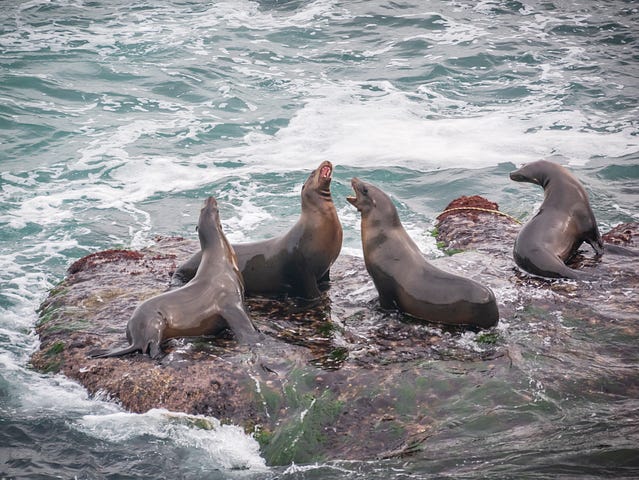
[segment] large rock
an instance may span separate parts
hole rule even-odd
[[[511,378],[522,348],[504,343],[498,329],[475,334],[429,326],[402,315],[379,311],[376,292],[361,258],[341,256],[331,270],[331,286],[314,306],[290,299],[247,298],[247,308],[257,327],[266,334],[266,342],[254,349],[238,346],[230,333],[222,337],[171,340],[163,347],[167,355],[157,361],[142,355],[92,360],[88,355],[92,350],[126,345],[125,326],[134,308],[143,300],[166,290],[173,270],[199,247],[194,241],[177,238],[157,238],[155,244],[139,251],[111,250],[88,255],[71,266],[65,279],[54,288],[40,308],[37,330],[42,343],[31,359],[34,367],[46,372],[59,372],[82,383],[91,394],[119,402],[132,413],[157,408],[211,416],[254,432],[269,463],[311,462],[327,458],[362,459],[404,455],[424,448],[442,411],[454,397],[488,386],[494,377]],[[502,318],[515,321],[567,306],[573,315],[595,322],[622,315],[636,325],[637,304],[627,296],[628,289],[637,286],[637,260],[605,256],[597,261],[583,256],[575,260],[597,274],[595,282],[582,283],[534,279],[516,270],[510,256],[518,225],[515,220],[497,213],[497,205],[475,196],[454,203],[438,220],[435,233],[445,255],[432,261],[442,268],[475,278],[495,290]],[[633,245],[639,225],[633,224],[620,228],[619,242]],[[543,290],[551,292],[551,296],[537,295]],[[499,397],[486,401],[499,403]]]

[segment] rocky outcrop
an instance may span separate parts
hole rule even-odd
[[[519,351],[502,340],[498,329],[476,333],[467,333],[424,324],[397,313],[380,311],[376,292],[361,258],[341,256],[331,270],[331,284],[319,302],[309,305],[290,298],[247,298],[247,311],[267,339],[256,348],[239,347],[230,333],[221,337],[171,340],[164,346],[165,356],[157,361],[143,355],[101,359],[89,358],[92,350],[127,345],[124,328],[135,307],[142,301],[167,289],[174,268],[199,248],[195,241],[178,238],[157,238],[155,244],[139,251],[111,250],[92,254],[71,265],[65,279],[51,291],[40,308],[37,329],[41,342],[31,361],[34,367],[45,372],[59,372],[82,383],[92,395],[114,400],[133,413],[158,408],[216,417],[224,422],[236,424],[255,434],[269,463],[276,464],[311,462],[327,458],[360,459],[405,455],[423,448],[437,427],[441,409],[460,393],[488,385],[495,376],[509,376]],[[571,314],[596,322],[620,314],[632,319],[637,317],[637,305],[627,297],[627,289],[637,287],[637,260],[581,257],[574,261],[597,273],[598,280],[584,287],[571,282],[534,279],[518,271],[511,259],[512,244],[519,226],[515,220],[498,212],[497,205],[479,197],[469,197],[449,206],[437,222],[435,234],[444,255],[432,261],[439,266],[476,279],[496,290],[501,318],[520,321],[530,315],[542,316],[559,305],[570,307]],[[633,245],[639,225],[631,224],[620,228],[622,243]],[[553,292],[552,300],[533,294],[541,289]],[[525,311],[534,304],[533,313]]]

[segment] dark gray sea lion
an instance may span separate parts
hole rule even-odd
[[[569,268],[565,263],[573,256],[584,241],[590,244],[598,256],[604,253],[604,245],[595,218],[589,203],[588,195],[578,179],[565,168],[553,162],[543,160],[530,163],[517,170],[510,173],[510,177],[513,181],[534,183],[544,188],[544,199],[538,213],[522,227],[515,241],[513,252],[516,264],[525,271],[535,275],[552,278],[565,278],[578,279],[588,276],[582,272]]]
[[[309,175],[302,188],[301,195],[302,212],[296,224],[287,233],[275,238],[251,243],[235,244],[233,247],[237,255],[239,267],[242,273],[247,294],[262,294],[269,295],[286,294],[307,299],[317,299],[320,295],[319,284],[328,280],[330,267],[338,256],[341,249],[343,232],[331,195],[330,187],[333,169],[331,162],[325,161]],[[200,263],[201,253],[198,252],[175,271],[171,283],[174,287],[190,280]]]
[[[346,199],[361,212],[361,233],[365,264],[378,292],[381,307],[385,309],[396,308],[415,317],[431,322],[449,325],[487,328],[498,324],[499,314],[494,294],[490,289],[472,280],[440,270],[427,262],[418,247],[403,228],[395,206],[389,197],[379,188],[355,178],[351,182],[356,195]]]
[[[126,333],[130,346],[125,349],[94,354],[96,358],[119,356],[138,351],[149,354],[153,359],[161,354],[160,344],[167,339],[175,337],[187,337],[207,335],[215,335],[226,328],[230,328],[240,343],[256,343],[261,338],[243,308],[243,286],[234,251],[223,233],[220,221],[217,203],[213,197],[209,197],[201,211],[198,226],[198,232],[202,253],[202,259],[194,279],[183,287],[148,299],[137,307],[127,325]]]

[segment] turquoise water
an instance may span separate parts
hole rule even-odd
[[[583,2],[547,1],[296,1],[144,2],[61,0],[1,1],[0,9],[0,415],[0,475],[15,478],[169,478],[434,478],[448,475],[467,478],[502,478],[514,472],[540,477],[580,474],[547,452],[526,450],[525,435],[511,434],[512,449],[499,448],[499,455],[490,455],[491,444],[470,460],[469,445],[453,434],[434,457],[374,462],[343,462],[273,469],[264,465],[255,441],[229,425],[204,434],[170,422],[159,412],[132,416],[62,377],[37,374],[27,366],[38,341],[33,332],[37,307],[75,259],[92,252],[113,247],[141,248],[159,234],[192,235],[202,197],[213,194],[219,199],[225,231],[232,242],[266,238],[288,228],[299,214],[299,190],[309,171],[326,158],[336,164],[333,193],[344,228],[344,253],[361,255],[358,217],[346,200],[352,175],[377,184],[394,196],[404,223],[427,255],[437,255],[434,240],[428,234],[438,213],[457,195],[480,194],[499,203],[501,209],[523,219],[533,213],[541,200],[541,189],[509,182],[507,173],[522,163],[544,158],[567,165],[586,184],[601,230],[639,217],[639,7],[632,1]],[[623,405],[578,405],[536,404],[529,415],[543,417],[543,407],[562,410],[574,425],[593,415],[605,419],[595,430],[618,429],[603,437],[619,448],[607,458],[589,458],[585,474],[631,476],[638,471],[614,470],[637,453],[637,403],[627,399]],[[530,380],[531,399],[543,389]],[[543,430],[529,434],[542,445]]]

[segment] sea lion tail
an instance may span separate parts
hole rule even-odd
[[[625,256],[639,256],[639,251],[628,248],[614,244],[606,243],[604,246],[604,251],[609,254]]]
[[[91,352],[89,355],[90,358],[105,358],[121,356],[141,350],[139,349],[141,348],[135,345],[131,345],[125,349],[117,350],[99,350]]]

